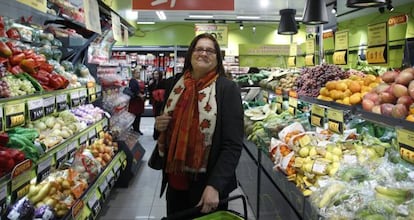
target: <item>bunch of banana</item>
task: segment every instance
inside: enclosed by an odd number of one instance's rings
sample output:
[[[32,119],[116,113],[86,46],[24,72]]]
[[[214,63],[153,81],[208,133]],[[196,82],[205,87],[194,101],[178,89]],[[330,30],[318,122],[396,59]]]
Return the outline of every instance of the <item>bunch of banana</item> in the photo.
[[[390,201],[394,202],[397,204],[401,204],[409,200],[413,199],[413,193],[412,189],[406,189],[398,188],[388,187],[377,185],[375,188],[376,194],[376,198]]]
[[[288,181],[294,182],[297,188],[302,192],[304,196],[309,196],[312,194],[312,190],[309,188],[315,185],[315,179],[311,178],[306,175],[305,175],[302,173],[296,173],[298,174],[291,175],[287,177],[288,179]]]

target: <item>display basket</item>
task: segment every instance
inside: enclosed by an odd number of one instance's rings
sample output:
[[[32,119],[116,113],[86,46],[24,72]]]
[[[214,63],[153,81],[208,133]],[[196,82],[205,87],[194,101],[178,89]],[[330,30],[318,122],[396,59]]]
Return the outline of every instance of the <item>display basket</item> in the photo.
[[[221,204],[225,204],[232,200],[241,199],[243,204],[243,215],[235,211],[231,210],[224,210],[226,211],[221,210],[217,211],[204,215],[200,217],[194,218],[194,220],[240,220],[247,219],[247,205],[245,197],[242,195],[235,195],[222,200],[220,200],[219,205]],[[201,208],[201,206],[199,206],[194,208],[182,211],[163,218],[160,220],[173,220],[188,219],[188,217],[200,212]]]

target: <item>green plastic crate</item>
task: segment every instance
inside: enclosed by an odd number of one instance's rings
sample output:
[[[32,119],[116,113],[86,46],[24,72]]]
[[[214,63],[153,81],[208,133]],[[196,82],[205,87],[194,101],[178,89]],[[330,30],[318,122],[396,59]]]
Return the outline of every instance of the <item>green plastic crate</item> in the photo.
[[[229,211],[217,211],[215,212],[201,217],[194,219],[197,220],[241,220],[245,219]]]

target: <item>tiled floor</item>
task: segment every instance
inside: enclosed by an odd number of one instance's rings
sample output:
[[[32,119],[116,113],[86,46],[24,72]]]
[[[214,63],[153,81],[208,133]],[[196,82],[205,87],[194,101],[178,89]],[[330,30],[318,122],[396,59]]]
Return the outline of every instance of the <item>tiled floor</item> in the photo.
[[[161,181],[161,172],[153,170],[148,167],[146,163],[153,148],[155,143],[152,137],[154,118],[152,117],[143,117],[141,121],[141,131],[145,134],[139,138],[141,145],[145,148],[146,152],[144,156],[138,173],[131,181],[128,188],[114,188],[111,193],[110,198],[103,207],[100,215],[98,219],[105,220],[131,220],[133,219],[140,220],[160,219],[166,215],[165,197],[159,198],[160,185]],[[243,214],[243,206],[241,200],[240,199],[229,202],[229,209]],[[251,220],[256,220],[255,219],[249,206],[248,207],[248,219]],[[242,190],[238,188],[231,194],[234,195],[243,194]]]

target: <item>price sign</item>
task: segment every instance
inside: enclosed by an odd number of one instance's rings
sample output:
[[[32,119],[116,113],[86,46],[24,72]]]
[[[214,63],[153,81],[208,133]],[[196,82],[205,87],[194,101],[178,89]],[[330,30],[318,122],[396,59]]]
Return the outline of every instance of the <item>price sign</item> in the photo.
[[[61,164],[65,161],[67,153],[67,146],[63,148],[56,152],[55,156],[56,164],[56,168],[60,167]]]
[[[72,218],[75,219],[80,219],[80,217],[82,214],[82,212],[84,208],[84,204],[83,200],[79,199],[72,207]]]
[[[7,205],[6,201],[7,195],[7,183],[4,183],[0,185],[0,215],[2,215],[6,209]]]
[[[103,130],[106,131],[109,129],[108,120],[109,119],[105,118],[102,123],[103,127]]]
[[[43,101],[44,113],[46,116],[51,114],[55,112],[56,107],[55,102],[56,104],[56,98],[55,96],[51,96],[51,97],[44,98]]]
[[[371,64],[376,64],[387,63],[387,57],[386,46],[381,46],[379,47],[372,47],[367,49],[367,55],[366,55],[368,63]]]
[[[296,57],[289,57],[288,60],[288,67],[295,67],[296,65]]]
[[[44,180],[49,176],[51,168],[52,162],[52,157],[48,157],[45,159],[37,165],[37,183],[39,183]]]
[[[80,105],[83,105],[87,103],[87,92],[86,88],[84,89],[83,89],[79,91],[79,95]]]
[[[77,148],[78,144],[77,141],[73,141],[73,142],[69,144],[67,148],[68,156],[69,160],[71,158],[74,158]]]
[[[335,50],[338,51],[348,50],[349,46],[348,33],[348,31],[339,31],[335,33]]]
[[[88,91],[89,103],[90,103],[94,102],[96,99],[96,88],[94,87],[90,87],[89,89],[88,87]]]
[[[16,104],[6,104],[5,107],[6,127],[7,128],[12,128],[18,126],[23,126],[25,123],[25,103],[20,103]]]
[[[305,65],[308,66],[313,66],[315,65],[314,56],[315,55],[306,55],[305,60]]]
[[[114,173],[112,169],[110,171],[109,169],[108,175],[106,177],[107,182],[111,188],[112,186],[113,188],[115,180],[114,177]]]
[[[289,102],[288,100],[289,106],[289,113],[292,115],[296,115],[297,110],[298,106],[298,96],[296,92],[291,90],[290,92],[289,90]]]
[[[101,85],[96,85],[96,99],[100,99],[102,96],[102,89]]]
[[[0,131],[3,131],[4,130],[3,125],[3,107],[4,106],[0,105]]]
[[[311,39],[307,39],[306,42],[306,54],[315,54],[315,38],[309,38]]]
[[[43,99],[42,98],[40,99],[28,100],[27,105],[28,105],[29,117],[30,121],[34,121],[38,119],[43,117],[44,115],[44,111],[43,107],[44,107]]]
[[[70,101],[72,109],[74,107],[76,107],[80,105],[80,100],[79,91],[74,91],[70,93]]]
[[[60,94],[56,96],[57,111],[60,112],[65,110],[68,109],[68,105],[67,94]]]
[[[12,196],[12,201],[15,201],[21,198],[26,195],[29,191],[30,184],[30,180],[32,179],[31,171],[32,167],[32,163],[30,159],[28,159],[24,161],[15,166],[15,167],[12,172],[11,186]]]
[[[116,178],[118,178],[120,173],[121,162],[120,161],[116,161],[115,166],[114,164],[114,169]]]
[[[400,154],[403,159],[411,163],[414,163],[414,132],[403,129],[397,129],[397,138],[399,143],[400,149]]]
[[[278,114],[282,113],[283,109],[283,91],[280,89],[276,89],[275,94],[276,92],[276,111]]]
[[[99,186],[99,190],[102,196],[102,198],[104,201],[107,197],[108,198],[110,190],[109,191],[109,187],[108,184],[107,179],[104,179],[100,185]]]
[[[328,125],[328,129],[333,132],[336,133],[342,134],[344,129],[344,115],[342,110],[328,109],[327,111]]]
[[[311,124],[314,126],[318,127],[322,127],[322,129],[324,125],[323,121],[324,123],[325,112],[325,108],[322,107],[318,105],[314,104],[312,105],[311,114]]]
[[[346,65],[347,63],[347,51],[338,51],[336,52],[335,52],[333,56],[333,60],[334,64],[339,65]]]
[[[89,198],[87,203],[89,208],[92,212],[92,215],[95,216],[100,212],[101,208],[100,202],[98,198],[98,192],[95,190],[94,190],[89,194],[91,194]]]
[[[90,130],[88,134],[89,138],[91,144],[94,143],[97,137],[97,133],[95,128],[94,128]]]
[[[96,123],[96,132],[98,133],[102,131],[103,131],[103,127],[102,123],[98,123],[97,125]]]
[[[88,134],[87,133],[85,134],[80,137],[79,142],[80,146],[87,146],[88,145],[87,142],[88,138]]]

